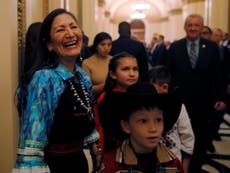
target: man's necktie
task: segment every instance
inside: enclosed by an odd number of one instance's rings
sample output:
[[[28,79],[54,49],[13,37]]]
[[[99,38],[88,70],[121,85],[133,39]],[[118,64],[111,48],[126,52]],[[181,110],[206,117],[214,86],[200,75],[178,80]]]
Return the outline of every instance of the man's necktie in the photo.
[[[190,55],[190,60],[192,68],[195,68],[196,63],[197,59],[196,45],[193,41],[190,46],[190,52],[189,57]]]

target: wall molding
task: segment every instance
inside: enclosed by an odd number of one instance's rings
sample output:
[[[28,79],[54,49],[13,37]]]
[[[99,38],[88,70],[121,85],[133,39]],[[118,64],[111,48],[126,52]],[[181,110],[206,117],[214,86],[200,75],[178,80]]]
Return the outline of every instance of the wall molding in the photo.
[[[42,15],[44,19],[48,14],[49,12],[49,0],[47,3],[47,0],[43,0],[42,3],[43,8],[42,9]]]
[[[183,10],[180,8],[176,9],[173,9],[168,12],[173,15],[178,14],[182,14]]]
[[[185,0],[185,3],[189,4],[190,3],[205,2],[204,1],[206,0]]]

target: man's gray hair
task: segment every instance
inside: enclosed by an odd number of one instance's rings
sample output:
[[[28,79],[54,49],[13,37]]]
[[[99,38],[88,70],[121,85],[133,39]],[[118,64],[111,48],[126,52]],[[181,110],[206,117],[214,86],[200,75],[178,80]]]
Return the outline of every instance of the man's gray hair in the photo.
[[[198,14],[191,14],[186,17],[184,25],[186,25],[188,19],[191,18],[200,18],[202,21],[202,27],[204,24],[204,19],[202,15]]]

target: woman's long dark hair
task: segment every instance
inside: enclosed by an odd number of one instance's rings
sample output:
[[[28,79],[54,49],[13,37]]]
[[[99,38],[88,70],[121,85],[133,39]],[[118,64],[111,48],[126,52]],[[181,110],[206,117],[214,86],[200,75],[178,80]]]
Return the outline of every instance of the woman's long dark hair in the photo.
[[[116,80],[110,77],[110,72],[111,72],[115,73],[119,64],[119,60],[123,58],[129,57],[133,57],[135,59],[137,58],[132,55],[126,52],[122,52],[120,53],[119,53],[113,56],[109,63],[109,68],[108,70],[109,72],[107,76],[104,88],[104,91],[109,92],[116,86]]]
[[[112,37],[107,33],[105,32],[101,32],[97,34],[94,39],[93,45],[89,47],[91,53],[93,54],[97,52],[97,48],[98,44],[99,44],[104,40],[108,39],[112,41]]]
[[[31,68],[34,63],[33,56],[32,56],[34,51],[37,46],[37,41],[39,36],[40,30],[42,23],[40,22],[34,22],[36,23],[32,23],[29,27],[26,34],[25,50],[24,59],[24,64],[23,73],[26,73]]]
[[[27,102],[26,98],[27,94],[27,86],[30,81],[31,81],[33,74],[37,71],[41,69],[48,68],[54,68],[58,65],[59,59],[54,51],[49,51],[47,45],[50,41],[51,39],[50,32],[51,34],[51,29],[54,19],[59,15],[64,13],[68,14],[78,23],[74,15],[64,9],[58,8],[49,13],[46,17],[42,23],[38,40],[36,48],[33,54],[34,64],[28,72],[22,75],[19,84],[20,91],[18,94],[19,99],[18,106],[17,106],[20,113],[20,109],[24,107],[25,106]]]

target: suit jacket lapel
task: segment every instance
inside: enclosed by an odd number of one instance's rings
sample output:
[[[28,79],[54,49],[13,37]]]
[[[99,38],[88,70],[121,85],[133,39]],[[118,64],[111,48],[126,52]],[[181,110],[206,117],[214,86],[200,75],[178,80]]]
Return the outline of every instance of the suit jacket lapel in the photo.
[[[201,64],[202,64],[203,59],[205,56],[205,51],[207,46],[203,39],[201,37],[199,44],[199,52],[197,61],[196,66],[196,67],[200,65]]]
[[[183,64],[187,64],[188,66],[188,67],[192,68],[191,65],[190,59],[187,47],[187,41],[185,37],[182,41],[182,45],[184,46],[180,46],[184,49],[180,51],[183,53],[182,57],[184,57],[183,62],[184,60]]]

